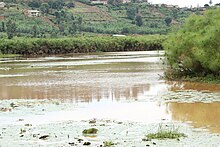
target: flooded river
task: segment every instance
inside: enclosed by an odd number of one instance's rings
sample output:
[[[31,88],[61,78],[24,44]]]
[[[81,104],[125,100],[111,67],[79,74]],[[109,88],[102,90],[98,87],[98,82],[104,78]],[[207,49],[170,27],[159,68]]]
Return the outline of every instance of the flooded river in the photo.
[[[135,52],[109,53],[74,55],[28,59],[5,59],[0,61],[0,99],[2,102],[7,101],[26,101],[57,100],[68,105],[59,110],[55,108],[41,115],[37,115],[31,112],[23,112],[7,115],[0,112],[0,124],[16,124],[18,119],[22,117],[28,122],[34,124],[41,124],[55,122],[70,121],[68,120],[78,121],[92,119],[106,119],[122,121],[142,122],[147,124],[165,122],[179,122],[188,124],[195,128],[201,128],[212,133],[220,133],[220,85],[216,85],[200,83],[180,82],[169,82],[162,79],[165,66],[163,63],[163,52],[152,51],[150,52]]]

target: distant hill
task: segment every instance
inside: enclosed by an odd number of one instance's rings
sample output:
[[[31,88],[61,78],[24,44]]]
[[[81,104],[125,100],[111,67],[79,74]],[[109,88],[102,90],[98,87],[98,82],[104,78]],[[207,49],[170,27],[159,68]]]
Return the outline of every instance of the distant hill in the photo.
[[[70,36],[78,33],[113,34],[165,34],[174,26],[180,26],[189,15],[193,13],[200,13],[200,11],[193,11],[189,9],[178,8],[177,6],[163,5],[153,5],[146,2],[136,2],[122,3],[125,1],[114,1],[109,4],[102,5],[100,4],[94,5],[88,0],[78,0],[76,1],[64,0],[10,0],[5,1],[6,6],[0,9],[0,38],[11,32],[15,36],[45,37],[55,37]],[[39,13],[38,17],[32,15],[30,10],[38,10]],[[11,29],[14,24],[15,30]],[[110,0],[107,2],[110,3]]]

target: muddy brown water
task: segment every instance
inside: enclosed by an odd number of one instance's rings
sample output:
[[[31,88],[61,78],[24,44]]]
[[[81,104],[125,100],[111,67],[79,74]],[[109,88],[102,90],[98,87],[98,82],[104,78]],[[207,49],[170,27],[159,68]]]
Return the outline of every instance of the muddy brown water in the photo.
[[[188,123],[196,128],[203,128],[213,133],[220,133],[220,99],[218,99],[220,95],[220,85],[215,85],[202,83],[180,82],[171,82],[165,81],[160,78],[163,74],[165,66],[162,61],[163,57],[163,52],[152,51],[148,52],[134,52],[112,53],[104,53],[87,55],[73,55],[52,57],[27,59],[5,59],[0,61],[0,100],[33,99],[57,99],[63,102],[78,104],[80,108],[66,111],[66,110],[51,112],[43,116],[26,116],[33,122],[42,118],[46,122],[72,120],[81,120],[94,118],[103,119],[110,119],[134,121],[148,123],[177,121]],[[183,92],[179,95],[177,94],[175,102],[169,102],[162,99],[158,101],[158,97],[163,97],[163,94],[180,92]],[[206,99],[215,98],[208,102],[199,101],[193,102],[187,100],[188,97],[200,97],[202,96]],[[9,122],[11,120],[4,117],[5,120]],[[191,95],[187,95],[190,90]],[[184,101],[180,100],[185,97]]]

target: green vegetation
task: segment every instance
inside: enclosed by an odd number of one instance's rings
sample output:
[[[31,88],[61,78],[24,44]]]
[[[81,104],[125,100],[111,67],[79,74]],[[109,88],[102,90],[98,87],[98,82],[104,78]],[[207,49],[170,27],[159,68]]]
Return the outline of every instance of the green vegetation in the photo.
[[[143,139],[146,140],[157,139],[161,140],[166,139],[179,139],[181,137],[187,137],[184,133],[180,133],[177,127],[176,129],[173,125],[171,128],[166,128],[161,125],[159,125],[158,131],[155,133],[151,133],[147,135],[146,136],[147,139]]]
[[[140,3],[133,1],[130,3],[123,4],[121,0],[109,0],[109,5],[91,5],[90,0],[76,0],[72,1],[66,0],[27,0],[25,1],[21,0],[17,1],[13,0],[4,0],[7,6],[0,10],[0,38],[7,36],[10,39],[16,36],[19,37],[48,38],[59,38],[65,36],[71,37],[75,34],[85,34],[89,33],[102,34],[166,34],[174,24],[179,25],[192,13],[190,10],[185,10],[178,8],[169,8],[164,5],[160,6],[150,4],[144,1]],[[34,16],[29,16],[28,10],[38,10],[42,13],[38,17]],[[168,26],[165,21],[166,18],[170,18],[170,22]]]
[[[150,36],[137,36],[117,37],[107,36],[85,37],[63,38],[52,39],[52,38],[47,39],[43,38],[22,38],[4,39],[0,40],[0,52],[4,54],[11,54],[32,55],[44,55],[57,54],[78,53],[100,52],[99,51],[105,52],[126,51],[136,51],[157,50],[162,49],[162,43],[166,36],[156,35],[152,35]]]
[[[171,68],[167,73],[167,77],[170,78],[189,77],[210,77],[206,79],[219,79],[220,73],[220,14],[220,7],[215,9],[209,10],[204,13],[204,15],[193,15],[190,17],[179,31],[172,33],[164,44],[166,51],[167,59],[169,64]]]
[[[104,147],[110,147],[114,145],[116,145],[111,141],[104,141],[106,142],[102,142],[104,143]]]
[[[96,134],[98,131],[98,129],[94,128],[89,128],[91,129],[86,129],[81,133],[86,134]]]

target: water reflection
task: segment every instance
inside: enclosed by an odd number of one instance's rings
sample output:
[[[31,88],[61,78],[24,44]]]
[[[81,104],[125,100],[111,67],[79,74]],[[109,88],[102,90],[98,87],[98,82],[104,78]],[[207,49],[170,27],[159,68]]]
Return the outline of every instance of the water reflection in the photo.
[[[150,85],[146,84],[142,84],[144,85],[136,85],[129,87],[101,87],[101,85],[91,86],[72,86],[66,85],[68,86],[60,86],[38,87],[12,86],[0,86],[0,91],[1,91],[0,95],[1,99],[54,99],[63,99],[64,101],[81,102],[91,102],[94,100],[100,101],[102,99],[110,99],[118,101],[123,99],[128,100],[137,100],[139,96],[144,95],[145,92],[149,91],[149,89]]]
[[[210,132],[216,133],[220,133],[220,102],[215,102],[217,103],[169,103],[168,105],[168,109],[171,115],[172,115],[172,119],[175,120],[185,122],[192,122],[194,127],[199,128],[203,127],[207,128]]]
[[[0,66],[1,68],[6,70],[0,70],[0,94],[0,99],[60,99],[77,102],[92,102],[92,100],[109,99],[119,101],[120,99],[135,100],[139,99],[140,96],[146,96],[153,86],[156,91],[160,91],[161,88],[158,75],[163,73],[160,62],[161,52],[130,52],[128,53],[109,53],[89,56],[85,55],[73,57],[58,57],[37,59],[33,59],[28,62],[23,61],[21,62],[3,62]]]
[[[220,85],[207,83],[197,82],[175,82],[177,81],[173,82],[169,81],[170,82],[166,82],[169,86],[170,84],[170,89],[171,91],[186,90],[194,90],[199,91],[214,92],[220,92]]]

